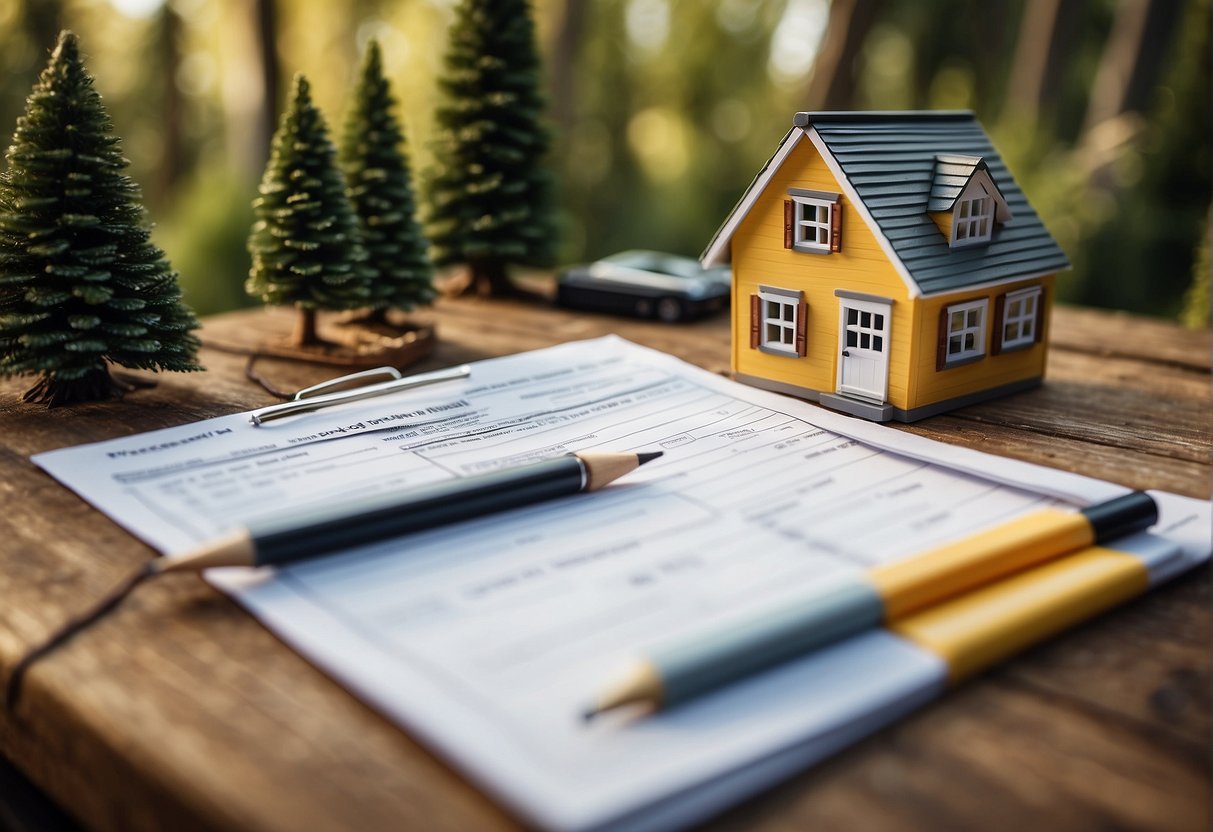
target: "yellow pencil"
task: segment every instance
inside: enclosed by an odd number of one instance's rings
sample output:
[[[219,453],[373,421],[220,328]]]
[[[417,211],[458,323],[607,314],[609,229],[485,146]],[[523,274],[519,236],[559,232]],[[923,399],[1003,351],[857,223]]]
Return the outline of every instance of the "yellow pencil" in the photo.
[[[904,560],[885,565],[728,626],[658,647],[634,663],[585,710],[585,718],[632,703],[657,708],[678,703],[867,629],[897,623],[952,598],[1060,557],[1143,530],[1157,522],[1157,505],[1144,492],[1133,493],[1074,512],[1055,508],[1040,510],[963,539]],[[907,632],[929,634],[937,645],[966,644],[954,631],[932,625],[927,612]],[[973,650],[957,647],[958,653],[968,656]]]

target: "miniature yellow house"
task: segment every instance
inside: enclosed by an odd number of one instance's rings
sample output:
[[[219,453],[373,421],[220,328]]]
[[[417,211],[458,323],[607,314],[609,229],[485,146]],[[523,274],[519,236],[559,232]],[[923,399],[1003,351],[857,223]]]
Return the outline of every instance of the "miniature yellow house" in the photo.
[[[732,368],[738,381],[790,394],[873,421],[911,421],[982,400],[1038,386],[1043,378],[1054,274],[1070,264],[1027,201],[973,114],[968,112],[796,113],[793,126],[700,257],[705,266],[733,263]]]

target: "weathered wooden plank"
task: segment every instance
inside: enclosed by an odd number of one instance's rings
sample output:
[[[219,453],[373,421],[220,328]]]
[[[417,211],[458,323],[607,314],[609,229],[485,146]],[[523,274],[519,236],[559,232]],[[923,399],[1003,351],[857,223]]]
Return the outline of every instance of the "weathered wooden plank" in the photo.
[[[1209,400],[1158,398],[1092,381],[1085,382],[1052,380],[1040,389],[953,411],[953,416],[983,423],[1033,432],[1043,438],[1069,439],[1112,448],[1129,448],[1166,457],[1203,464],[1213,463],[1213,437],[1210,432],[1210,405]]]
[[[22,773],[0,756],[0,820],[7,832],[80,832],[80,827],[41,791],[34,786]]]
[[[1160,489],[1200,498],[1208,498],[1213,468],[1208,463],[1172,458],[1162,454],[1089,442],[1079,438],[1052,436],[1046,443],[1031,427],[1013,426],[970,419],[961,413],[943,415],[909,426],[893,425],[899,429],[958,445],[1103,479],[1136,489]]]
[[[1070,307],[1056,307],[1050,333],[1050,345],[1058,348],[1110,358],[1133,358],[1207,371],[1213,366],[1213,330],[1186,330],[1169,322],[1118,312]]]
[[[1109,361],[1106,357],[1060,348],[1051,349],[1046,372],[1046,384],[1056,381],[1075,382],[1097,380],[1104,385],[1132,390],[1154,399],[1178,398],[1209,401],[1213,392],[1210,388],[1210,375],[1208,371],[1182,367],[1141,358],[1122,357]]]

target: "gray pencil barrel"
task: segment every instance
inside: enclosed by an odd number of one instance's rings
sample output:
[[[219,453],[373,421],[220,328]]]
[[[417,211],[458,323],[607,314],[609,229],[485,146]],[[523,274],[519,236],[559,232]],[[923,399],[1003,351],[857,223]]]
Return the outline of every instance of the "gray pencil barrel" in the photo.
[[[661,705],[667,706],[699,695],[766,668],[789,660],[856,633],[881,625],[883,618],[883,603],[873,586],[861,579],[855,579],[730,625],[655,649],[648,656],[661,677],[663,693]]]
[[[384,497],[346,502],[321,509],[304,509],[274,516],[272,520],[249,524],[248,529],[254,544],[256,565],[285,563],[527,505],[580,491],[585,483],[585,471],[581,460],[574,456],[565,456],[511,469],[448,481]]]

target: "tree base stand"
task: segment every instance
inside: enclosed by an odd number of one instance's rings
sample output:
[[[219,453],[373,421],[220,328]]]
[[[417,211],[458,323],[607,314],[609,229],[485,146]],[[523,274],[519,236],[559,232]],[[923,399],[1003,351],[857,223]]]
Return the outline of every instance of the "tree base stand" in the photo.
[[[81,378],[70,380],[56,379],[52,376],[42,376],[35,385],[23,394],[22,401],[54,407],[87,402],[120,399],[127,393],[139,389],[147,389],[157,386],[157,381],[123,374],[111,374],[107,367],[90,372]]]
[[[457,271],[455,280],[447,283],[454,295],[501,298],[514,298],[527,293],[518,289],[509,276],[505,264],[497,262],[479,262],[468,264]]]
[[[523,272],[514,277],[507,276],[504,270],[486,275],[477,275],[471,267],[462,266],[449,268],[435,279],[435,286],[441,297],[471,297],[500,299],[547,304],[551,301],[551,293],[533,288],[538,285],[551,285],[551,272],[543,272],[542,280],[537,280],[538,271]]]
[[[258,331],[252,331],[246,326],[235,328],[206,328],[202,334],[204,345],[225,351],[354,369],[363,369],[384,366],[403,368],[424,359],[431,354],[437,341],[435,327],[429,325],[390,319],[388,323],[369,326],[355,325],[351,322],[318,327],[316,344],[295,345],[286,328],[294,320],[283,315],[283,310],[268,309],[266,317],[266,327]]]
[[[351,328],[360,328],[387,337],[398,337],[403,333],[416,330],[417,326],[408,316],[406,312],[393,309],[377,309],[342,314],[334,321],[335,325],[347,331]]]

